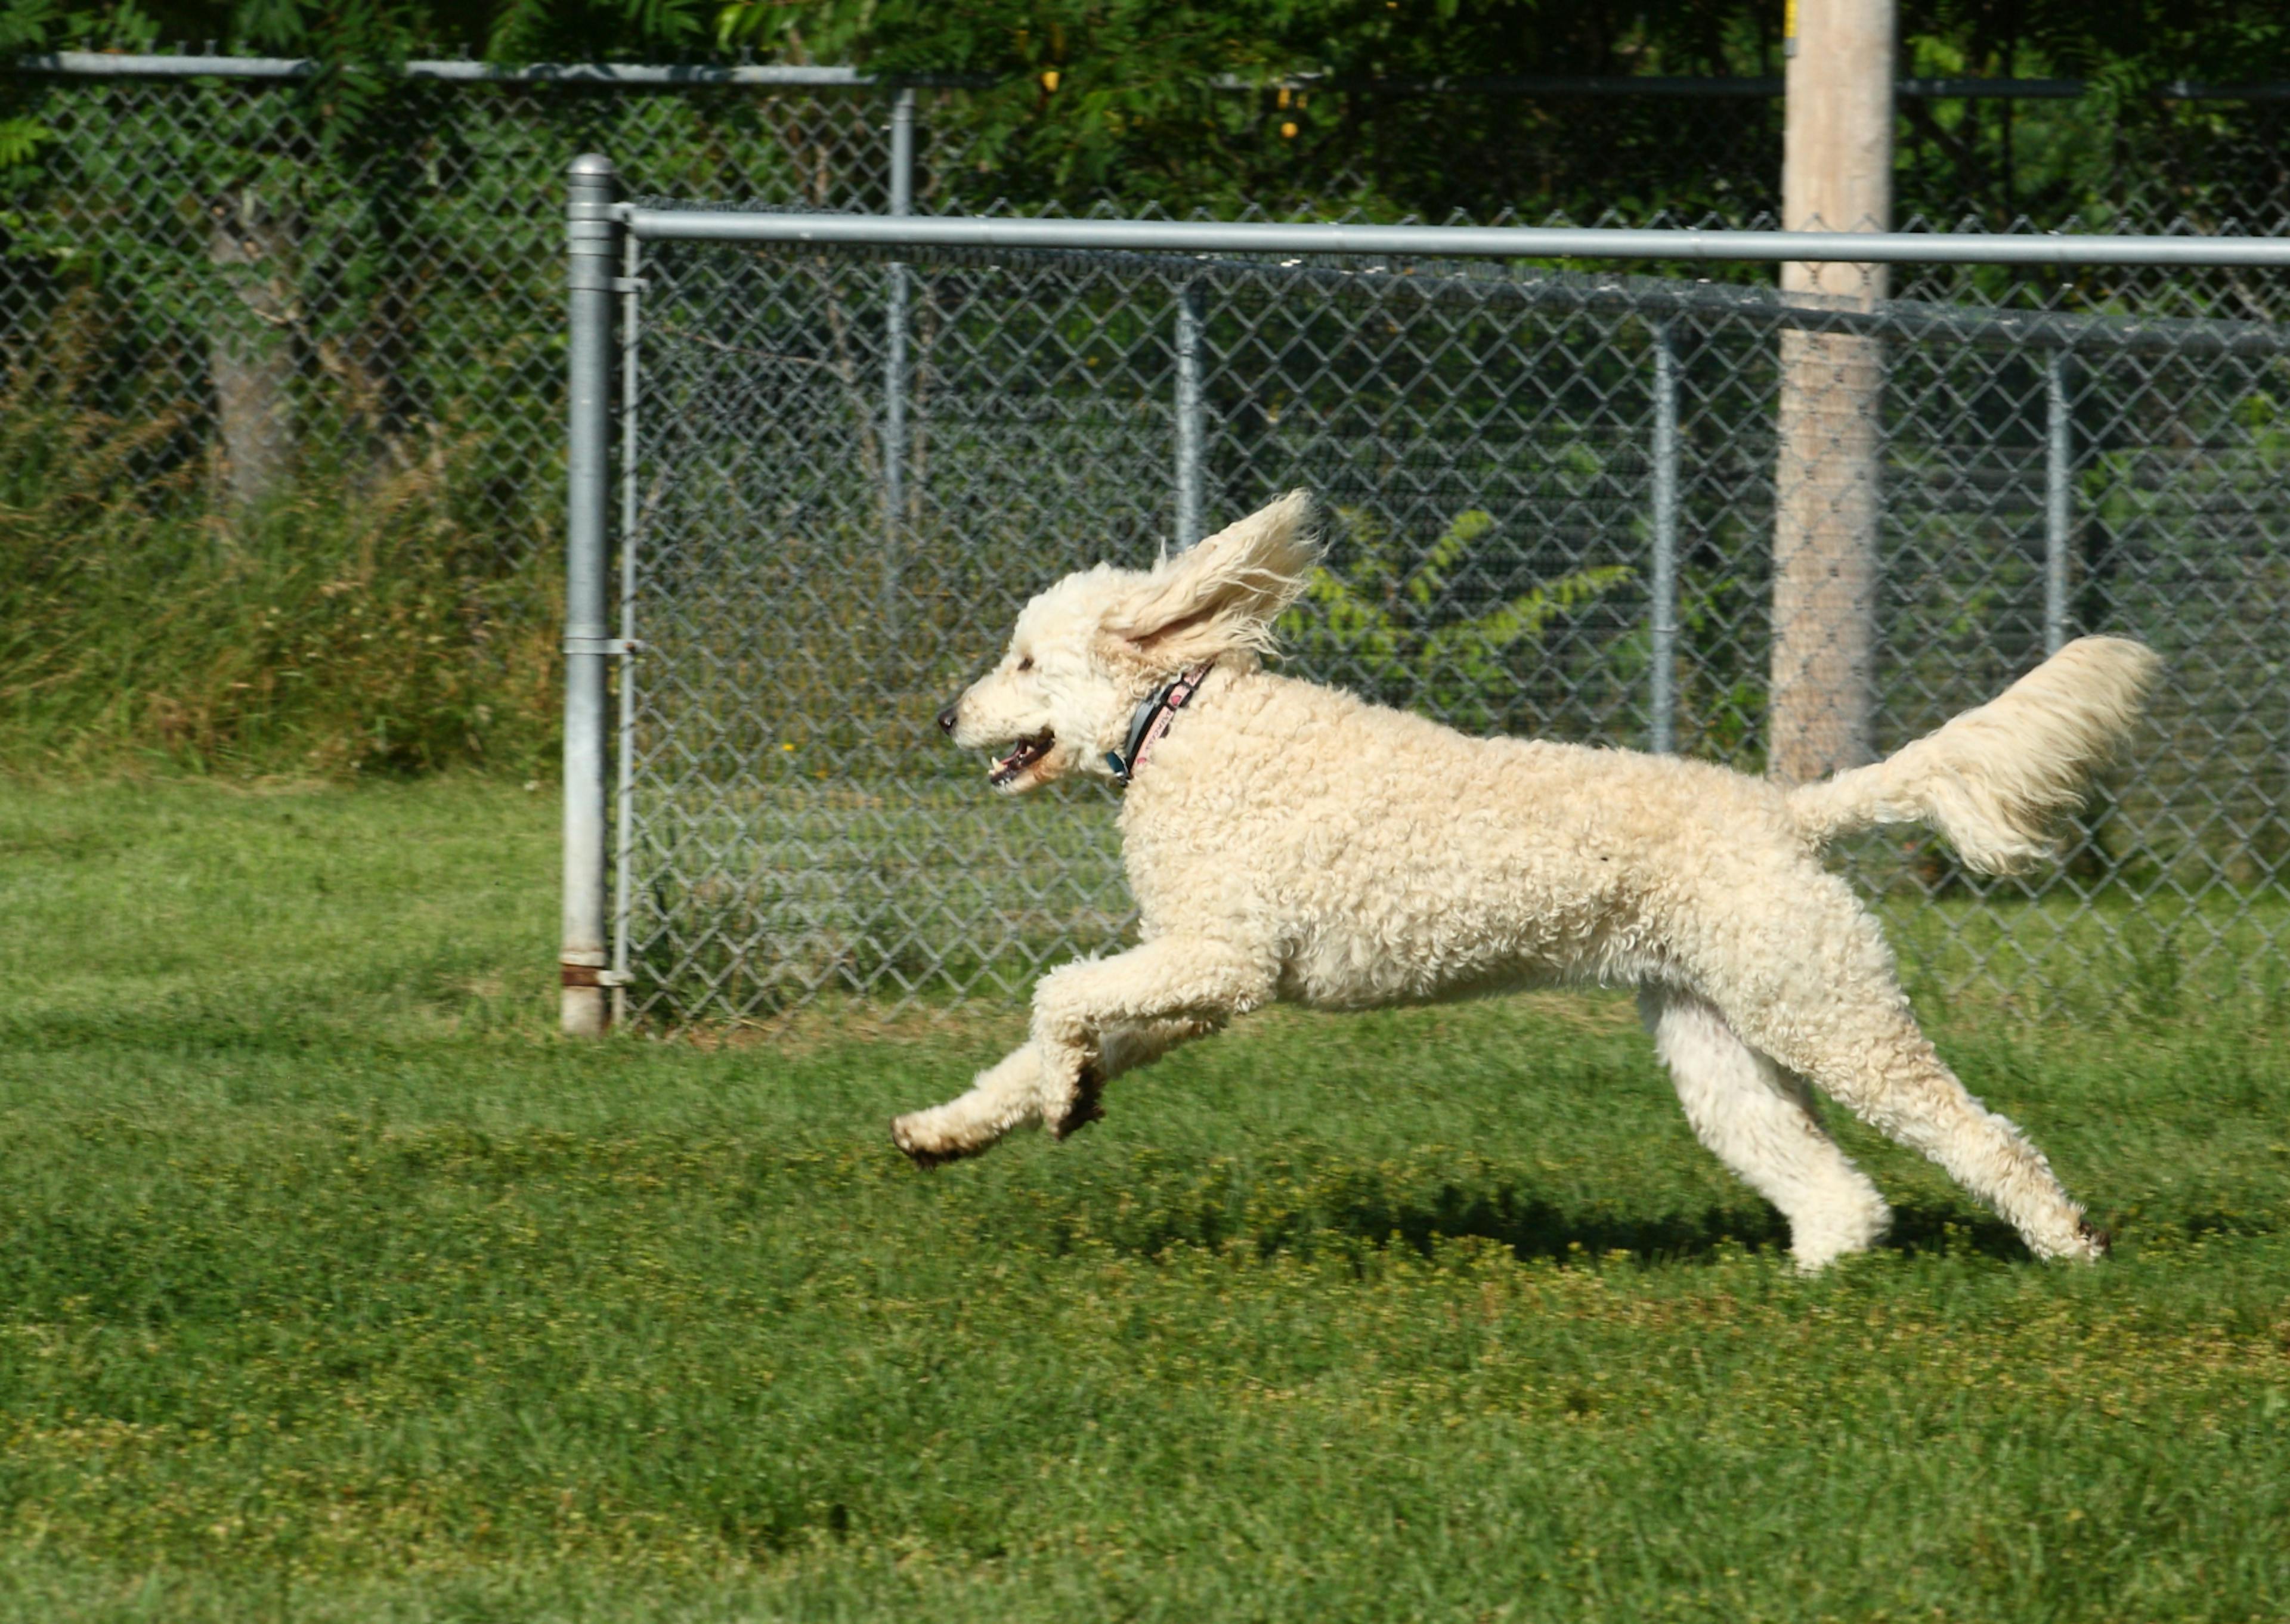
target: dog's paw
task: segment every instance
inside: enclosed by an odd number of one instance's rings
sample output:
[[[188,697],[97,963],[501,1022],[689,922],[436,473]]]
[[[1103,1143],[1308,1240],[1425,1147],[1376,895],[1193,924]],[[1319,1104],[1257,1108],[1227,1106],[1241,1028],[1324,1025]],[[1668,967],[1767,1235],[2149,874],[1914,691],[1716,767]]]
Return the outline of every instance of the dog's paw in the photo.
[[[893,1120],[890,1125],[890,1135],[895,1146],[918,1170],[930,1171],[947,1163],[963,1158],[968,1152],[926,1142],[914,1126],[912,1118],[902,1116]]]

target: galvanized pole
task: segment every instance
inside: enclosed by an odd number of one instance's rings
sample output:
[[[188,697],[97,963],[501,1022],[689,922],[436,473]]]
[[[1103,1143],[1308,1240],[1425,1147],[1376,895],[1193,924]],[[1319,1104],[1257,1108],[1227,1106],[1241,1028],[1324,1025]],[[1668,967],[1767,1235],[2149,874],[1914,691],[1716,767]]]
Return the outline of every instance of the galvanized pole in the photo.
[[[1174,515],[1174,548],[1181,550],[1195,544],[1203,535],[1203,398],[1200,355],[1203,333],[1200,292],[1197,284],[1189,282],[1181,288],[1177,302],[1176,330]]]
[[[897,631],[906,501],[905,491],[909,285],[908,267],[901,260],[889,265],[883,451],[885,580],[884,613],[890,647],[900,647]],[[895,93],[893,108],[889,213],[895,218],[906,216],[911,209],[913,158],[914,91],[903,87]]]
[[[1678,630],[1677,557],[1679,498],[1678,368],[1674,331],[1669,322],[1654,325],[1654,419],[1653,484],[1653,546],[1650,618],[1650,748],[1658,754],[1675,750],[1676,649]]]
[[[569,1036],[601,1036],[607,1028],[607,662],[617,646],[608,626],[607,568],[614,280],[620,228],[612,216],[615,177],[609,159],[584,154],[571,166],[568,215],[568,470],[564,770],[564,912],[560,963],[562,1030]]]
[[[2053,348],[2046,363],[2047,443],[2046,518],[2045,642],[2046,654],[2056,653],[2067,640],[2070,548],[2071,518],[2072,423],[2068,376],[2069,356],[2065,348]]]
[[[632,898],[637,685],[633,660],[637,652],[636,598],[638,578],[640,429],[637,413],[640,397],[641,242],[624,231],[620,340],[622,361],[620,403],[621,500],[619,569],[621,654],[618,728],[613,752],[617,780],[613,811],[613,837],[610,1020],[616,1024],[625,1020],[629,972],[629,931]]]

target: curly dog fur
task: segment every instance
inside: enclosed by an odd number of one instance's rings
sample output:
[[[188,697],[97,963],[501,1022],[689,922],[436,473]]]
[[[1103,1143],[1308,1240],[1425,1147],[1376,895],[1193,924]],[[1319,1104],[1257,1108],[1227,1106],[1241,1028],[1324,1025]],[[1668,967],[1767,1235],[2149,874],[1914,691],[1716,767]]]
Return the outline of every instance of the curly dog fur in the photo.
[[[1929,1157],[2013,1224],[2039,1257],[2096,1258],[2106,1245],[2022,1132],[1969,1094],[1914,1022],[1876,922],[1819,858],[1827,841],[1876,823],[1921,822],[1940,829],[1971,866],[1999,872],[2046,856],[2046,828],[2133,724],[2158,662],[2138,644],[2098,636],[2073,642],[2002,695],[1886,760],[1795,790],[1696,761],[1510,738],[1483,739],[1258,668],[1277,617],[1301,592],[1319,554],[1313,505],[1300,491],[1145,572],[1100,566],[1056,582],[1022,610],[1005,655],[940,718],[960,746],[1010,748],[989,770],[998,788],[1017,794],[1073,772],[1107,773],[1139,704],[1179,672],[1207,664],[1207,679],[1136,772],[1120,814],[1126,869],[1142,917],[1138,947],[1057,969],[1037,986],[1030,1038],[951,1102],[897,1119],[895,1142],[925,1165],[982,1151],[1014,1128],[1038,1120],[1061,1138],[1096,1116],[1105,1084],[1274,998],[1348,1009],[1569,980],[1630,985],[1696,1134],[1724,1163],[1787,1216],[1798,1263],[1809,1270],[1876,1241],[1890,1219],[1880,1194],[1821,1126],[1814,1088]]]

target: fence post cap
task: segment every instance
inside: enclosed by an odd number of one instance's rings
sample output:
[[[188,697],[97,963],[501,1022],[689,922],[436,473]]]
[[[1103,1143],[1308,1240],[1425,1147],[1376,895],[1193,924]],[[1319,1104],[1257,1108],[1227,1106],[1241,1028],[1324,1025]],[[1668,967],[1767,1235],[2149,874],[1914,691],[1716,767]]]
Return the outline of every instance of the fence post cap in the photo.
[[[569,167],[569,174],[575,179],[593,179],[608,180],[613,177],[615,171],[612,161],[602,154],[586,153],[574,158]]]

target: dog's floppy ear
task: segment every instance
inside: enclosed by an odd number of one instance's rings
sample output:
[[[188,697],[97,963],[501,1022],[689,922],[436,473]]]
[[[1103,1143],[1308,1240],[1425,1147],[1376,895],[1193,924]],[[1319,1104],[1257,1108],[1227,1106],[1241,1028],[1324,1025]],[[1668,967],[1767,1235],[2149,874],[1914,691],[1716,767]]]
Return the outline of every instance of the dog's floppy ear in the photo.
[[[1274,620],[1301,593],[1320,555],[1319,512],[1308,492],[1296,490],[1157,565],[1133,590],[1106,614],[1101,628],[1108,652],[1117,659],[1146,665],[1157,672],[1175,671],[1237,650],[1265,651],[1272,645]]]

